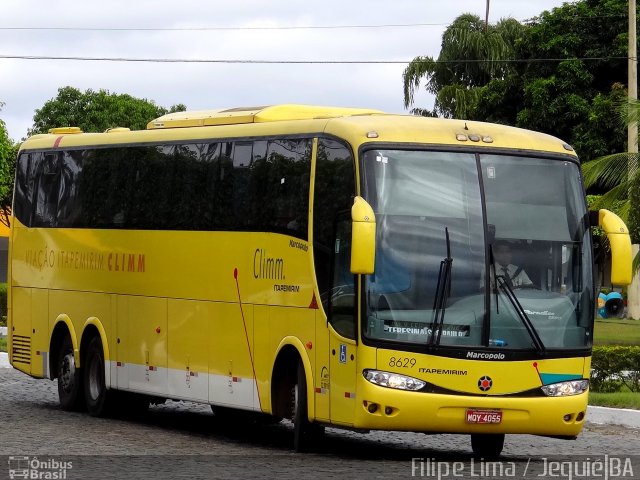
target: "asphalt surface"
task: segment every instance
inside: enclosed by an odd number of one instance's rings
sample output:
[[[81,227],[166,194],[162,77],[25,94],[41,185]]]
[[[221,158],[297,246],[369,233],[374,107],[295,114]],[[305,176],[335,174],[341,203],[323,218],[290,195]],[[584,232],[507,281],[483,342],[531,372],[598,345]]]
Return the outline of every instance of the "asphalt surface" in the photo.
[[[464,435],[426,435],[417,433],[375,432],[365,434],[328,428],[322,441],[312,453],[296,454],[291,450],[292,428],[288,422],[272,425],[227,422],[214,416],[208,406],[184,402],[172,402],[152,407],[144,417],[93,418],[84,413],[62,411],[58,406],[56,382],[33,379],[11,368],[0,368],[0,478],[135,478],[163,479],[168,478],[275,478],[279,479],[332,478],[497,478],[501,477],[540,478],[547,475],[559,478],[640,478],[640,430],[612,423],[595,423],[610,416],[611,412],[593,407],[589,408],[587,425],[577,440],[571,441],[524,435],[507,435],[503,454],[498,461],[473,460],[468,437]],[[640,413],[616,411],[612,414],[616,423],[626,415],[636,419]],[[605,464],[607,471],[599,470]]]

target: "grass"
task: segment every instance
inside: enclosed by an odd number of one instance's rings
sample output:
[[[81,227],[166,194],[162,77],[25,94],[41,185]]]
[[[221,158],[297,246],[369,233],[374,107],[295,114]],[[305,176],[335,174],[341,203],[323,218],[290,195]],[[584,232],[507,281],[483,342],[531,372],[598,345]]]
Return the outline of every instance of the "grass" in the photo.
[[[600,393],[589,391],[589,405],[610,407],[615,408],[623,408],[640,410],[640,393],[636,392],[624,391],[612,393]]]
[[[594,345],[640,345],[640,320],[614,319],[598,319],[595,321],[594,334]]]
[[[6,337],[4,338],[0,338],[0,352],[7,352],[7,339]]]

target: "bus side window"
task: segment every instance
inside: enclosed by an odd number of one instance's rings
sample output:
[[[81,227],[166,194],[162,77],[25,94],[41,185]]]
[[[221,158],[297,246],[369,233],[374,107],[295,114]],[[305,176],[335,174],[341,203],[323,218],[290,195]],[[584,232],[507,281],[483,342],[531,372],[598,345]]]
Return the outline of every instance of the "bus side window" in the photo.
[[[337,332],[344,337],[354,339],[356,335],[355,321],[356,317],[355,300],[355,276],[350,272],[351,254],[351,233],[352,227],[350,211],[346,211],[340,218],[335,227],[335,239],[333,257],[333,277],[329,308],[329,321]]]
[[[345,212],[350,212],[355,191],[354,159],[348,146],[334,140],[319,139],[316,158],[313,212],[313,248],[316,278],[319,292],[323,307],[335,329],[341,334],[350,338],[355,338],[355,320],[353,315],[355,311],[354,278],[350,273],[349,259],[350,251],[350,216]]]
[[[78,189],[78,177],[82,171],[82,161],[83,151],[75,150],[77,151],[66,151],[62,153],[59,193],[58,196],[57,227],[75,227],[80,220],[83,209],[80,195]]]
[[[59,157],[58,153],[45,153],[42,161],[36,174],[35,185],[35,207],[34,226],[39,227],[51,227],[56,226],[60,184],[61,171]]]
[[[288,234],[306,240],[308,227],[308,211],[309,177],[311,154],[311,141],[307,139],[275,139],[269,141],[265,161],[261,167],[254,169],[254,183],[261,185],[255,189],[257,202],[262,204],[262,219],[256,223],[266,222],[265,230]]]
[[[18,159],[16,167],[16,177],[14,199],[14,214],[24,225],[31,226],[33,211],[33,172],[36,154],[30,154],[22,153]]]
[[[232,157],[233,175],[233,206],[234,216],[231,220],[235,223],[234,227],[243,230],[250,230],[252,226],[250,213],[251,197],[250,190],[252,150],[253,142],[234,142]]]

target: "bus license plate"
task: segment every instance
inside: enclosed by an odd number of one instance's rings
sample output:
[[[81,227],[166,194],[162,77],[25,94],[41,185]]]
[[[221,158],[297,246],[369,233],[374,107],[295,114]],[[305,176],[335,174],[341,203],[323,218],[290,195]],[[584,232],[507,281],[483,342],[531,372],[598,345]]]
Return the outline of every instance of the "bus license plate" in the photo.
[[[502,411],[488,410],[466,409],[466,423],[485,424],[497,424],[501,423],[502,419]]]

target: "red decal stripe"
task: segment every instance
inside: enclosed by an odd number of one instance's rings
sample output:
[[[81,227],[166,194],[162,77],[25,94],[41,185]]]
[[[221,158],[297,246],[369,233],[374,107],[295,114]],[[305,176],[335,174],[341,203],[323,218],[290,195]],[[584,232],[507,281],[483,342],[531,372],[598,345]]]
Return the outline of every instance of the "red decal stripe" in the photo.
[[[54,148],[58,148],[61,141],[63,137],[64,136],[58,136],[55,141],[53,146]]]
[[[244,328],[246,341],[247,346],[251,364],[253,376],[253,380],[255,381],[257,387],[257,377],[255,368],[255,364],[250,344],[246,323],[240,291],[238,277],[238,269],[234,268],[233,276],[235,280],[239,306]],[[256,392],[258,397],[259,406],[261,410],[261,402],[260,393],[258,388],[256,388]]]

